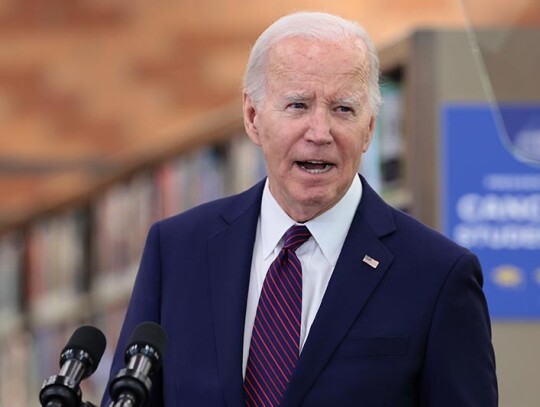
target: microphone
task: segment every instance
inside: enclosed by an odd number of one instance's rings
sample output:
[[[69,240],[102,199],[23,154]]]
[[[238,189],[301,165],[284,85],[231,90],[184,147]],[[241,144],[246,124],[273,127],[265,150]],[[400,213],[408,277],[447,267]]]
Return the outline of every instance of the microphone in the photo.
[[[60,357],[60,370],[59,375],[52,376],[47,380],[45,380],[39,395],[41,405],[45,407],[79,407],[82,403],[81,399],[82,395],[79,385],[81,381],[94,373],[100,361],[106,346],[106,339],[103,333],[97,328],[90,326],[82,326],[75,331],[62,351]]]
[[[109,394],[111,398],[111,402],[108,406],[119,407],[140,407],[144,406],[150,392],[152,384],[149,376],[161,368],[163,354],[167,343],[167,338],[165,333],[161,326],[152,322],[144,322],[136,327],[126,348],[125,353],[125,358],[126,368],[122,369],[112,380],[109,386]]]

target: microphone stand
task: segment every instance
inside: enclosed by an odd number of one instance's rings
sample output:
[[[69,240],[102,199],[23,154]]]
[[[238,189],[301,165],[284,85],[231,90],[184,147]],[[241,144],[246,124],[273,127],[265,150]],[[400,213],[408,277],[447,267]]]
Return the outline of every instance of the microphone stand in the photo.
[[[78,384],[75,388],[70,380],[71,376],[63,374],[63,370],[69,370],[74,361],[68,361],[65,365],[60,375],[53,376],[46,380],[40,394],[40,402],[43,407],[96,407],[93,403],[82,401],[82,393]]]

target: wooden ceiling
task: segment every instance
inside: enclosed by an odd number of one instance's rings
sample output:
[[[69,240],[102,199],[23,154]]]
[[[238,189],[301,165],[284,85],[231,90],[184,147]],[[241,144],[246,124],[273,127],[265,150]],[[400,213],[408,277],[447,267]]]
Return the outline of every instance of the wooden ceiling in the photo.
[[[163,151],[181,140],[189,132],[240,112],[240,82],[250,46],[262,30],[279,16],[298,10],[324,10],[358,20],[371,34],[379,47],[392,42],[418,27],[464,27],[468,20],[479,26],[516,25],[540,25],[540,3],[536,0],[406,0],[339,0],[265,1],[249,2],[237,0],[162,1],[50,0],[0,0],[0,228],[26,219],[40,211],[82,194],[98,182]]]

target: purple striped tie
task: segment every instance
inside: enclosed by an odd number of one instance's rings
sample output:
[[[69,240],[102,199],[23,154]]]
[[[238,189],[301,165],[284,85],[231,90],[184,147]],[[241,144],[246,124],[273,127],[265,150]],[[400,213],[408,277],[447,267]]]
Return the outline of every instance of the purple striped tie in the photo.
[[[301,314],[302,304],[302,275],[301,264],[295,252],[311,235],[308,229],[304,226],[294,225],[285,234],[285,243],[277,258],[271,264],[264,281],[256,313],[245,376],[244,387],[246,395],[246,405],[250,407],[273,407],[279,405],[294,370],[299,354]]]

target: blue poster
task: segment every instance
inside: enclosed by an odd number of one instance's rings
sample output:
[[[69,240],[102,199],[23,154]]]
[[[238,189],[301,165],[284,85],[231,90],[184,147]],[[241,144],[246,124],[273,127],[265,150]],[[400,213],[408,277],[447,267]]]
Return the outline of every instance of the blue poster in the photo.
[[[441,209],[443,232],[455,241],[477,254],[482,264],[484,275],[484,287],[492,319],[503,320],[540,320],[540,105],[501,105],[495,109],[487,105],[448,104],[442,108],[442,135],[441,158],[442,162]]]

